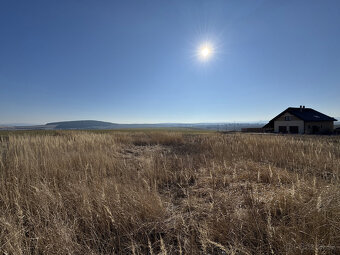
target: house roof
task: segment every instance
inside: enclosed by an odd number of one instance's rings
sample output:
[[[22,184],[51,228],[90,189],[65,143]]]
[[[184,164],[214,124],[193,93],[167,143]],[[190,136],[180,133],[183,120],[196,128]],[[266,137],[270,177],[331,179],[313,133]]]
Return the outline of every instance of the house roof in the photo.
[[[264,128],[269,128],[274,127],[274,121],[285,113],[287,112],[291,114],[304,121],[312,122],[317,121],[337,121],[336,119],[319,112],[311,108],[299,108],[289,107],[271,120],[270,121],[269,123],[264,126]]]

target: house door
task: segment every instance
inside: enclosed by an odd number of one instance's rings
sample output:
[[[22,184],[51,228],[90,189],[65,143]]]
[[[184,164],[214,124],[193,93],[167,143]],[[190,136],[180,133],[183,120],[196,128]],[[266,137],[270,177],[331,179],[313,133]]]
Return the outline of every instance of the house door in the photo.
[[[297,126],[290,126],[289,128],[289,132],[295,134],[299,133],[299,127]]]
[[[285,126],[279,126],[279,133],[287,133],[287,127]]]

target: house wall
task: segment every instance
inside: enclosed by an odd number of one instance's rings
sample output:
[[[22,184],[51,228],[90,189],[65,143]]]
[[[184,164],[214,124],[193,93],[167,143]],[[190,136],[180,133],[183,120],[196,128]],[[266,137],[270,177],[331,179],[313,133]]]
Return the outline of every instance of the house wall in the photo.
[[[313,132],[313,127],[317,127],[318,130],[320,130],[316,133],[333,133],[334,129],[334,125],[333,121],[321,121],[319,122],[305,122],[305,133],[308,134],[312,134]]]
[[[286,126],[287,128],[287,132],[289,132],[289,127],[292,126],[298,126],[299,132],[300,134],[304,133],[304,121],[300,120],[294,120],[296,121],[291,120],[293,121],[274,121],[274,132],[278,133],[279,131],[279,127],[282,126]]]
[[[298,130],[300,134],[304,133],[304,121],[301,120],[294,115],[291,114],[287,112],[274,121],[274,132],[278,133],[279,132],[279,128],[280,126],[284,126],[287,128],[287,132],[289,132],[289,127],[292,126],[297,126],[299,130]],[[290,121],[286,121],[284,117],[289,116],[291,120]]]

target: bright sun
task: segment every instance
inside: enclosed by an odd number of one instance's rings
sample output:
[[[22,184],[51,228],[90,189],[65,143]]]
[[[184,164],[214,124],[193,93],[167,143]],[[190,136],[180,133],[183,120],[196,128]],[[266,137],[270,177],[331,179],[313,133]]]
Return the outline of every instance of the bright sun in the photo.
[[[204,43],[206,44],[202,44],[199,48],[198,51],[198,55],[201,60],[205,61],[211,58],[211,57],[213,53],[213,47],[208,43]]]

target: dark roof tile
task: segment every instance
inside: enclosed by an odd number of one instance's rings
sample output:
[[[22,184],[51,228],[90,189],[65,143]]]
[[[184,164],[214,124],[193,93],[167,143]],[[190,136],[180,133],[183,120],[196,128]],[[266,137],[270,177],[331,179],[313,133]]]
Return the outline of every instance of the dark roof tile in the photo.
[[[302,120],[307,121],[335,121],[337,120],[333,118],[317,111],[313,109],[309,108],[297,108],[289,107],[286,111],[294,115]]]

